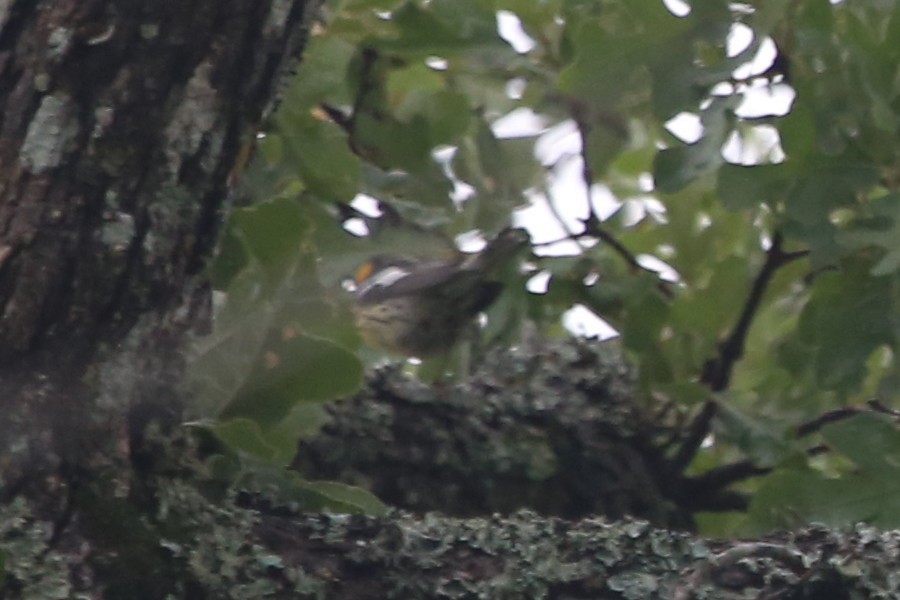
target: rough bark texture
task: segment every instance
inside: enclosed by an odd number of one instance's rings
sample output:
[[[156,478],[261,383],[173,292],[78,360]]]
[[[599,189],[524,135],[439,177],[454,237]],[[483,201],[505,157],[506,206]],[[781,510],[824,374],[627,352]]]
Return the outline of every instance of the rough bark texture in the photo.
[[[659,447],[662,437],[679,436],[642,413],[635,405],[632,377],[615,344],[571,340],[559,342],[544,341],[532,348],[496,349],[488,353],[473,376],[457,384],[427,385],[403,374],[398,368],[385,368],[374,376],[361,394],[330,406],[331,418],[318,435],[301,442],[295,462],[296,469],[311,479],[335,479],[366,487],[392,506],[417,511],[438,510],[448,515],[471,516],[531,508],[545,514],[574,518],[601,514],[609,517],[640,516],[660,526],[689,529],[693,520],[684,495],[688,484],[672,467]]]
[[[0,411],[4,417],[0,422],[0,479],[7,484],[0,499],[41,478],[43,473],[79,469],[92,455],[107,456],[116,442],[127,452],[129,426],[136,435],[151,415],[175,419],[179,413],[173,383],[181,376],[181,346],[185,330],[199,322],[207,294],[191,281],[210,252],[229,196],[229,177],[240,165],[285,73],[296,60],[316,3],[303,0],[151,0],[141,1],[87,0],[48,2],[12,0],[0,3]]]
[[[173,482],[163,489],[158,512],[140,523],[116,512],[104,519],[92,514],[73,524],[52,547],[46,543],[52,529],[18,504],[0,507],[0,542],[7,548],[6,598],[102,597],[135,600],[163,598],[278,598],[404,600],[429,599],[489,599],[742,600],[749,598],[839,600],[900,598],[900,534],[860,526],[846,533],[811,529],[750,542],[705,540],[652,527],[637,521],[609,522],[595,518],[574,522],[522,512],[508,517],[457,519],[431,515],[420,517],[397,513],[380,518],[345,515],[268,515],[210,504],[190,486]],[[79,532],[124,517],[131,530],[109,529],[119,552],[87,566]]]
[[[308,1],[207,0],[12,2],[0,4],[0,270],[0,359],[11,360],[54,339],[89,349],[100,340],[115,341],[146,309],[164,310],[177,300],[189,275],[198,272],[213,243],[228,193],[228,175],[238,166],[242,146],[251,142],[287,61],[297,58]]]

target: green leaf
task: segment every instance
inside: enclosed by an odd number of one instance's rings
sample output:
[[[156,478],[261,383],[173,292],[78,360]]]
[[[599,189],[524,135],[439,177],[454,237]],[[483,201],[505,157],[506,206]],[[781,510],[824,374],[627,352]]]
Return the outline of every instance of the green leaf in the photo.
[[[357,117],[355,123],[355,140],[368,160],[384,168],[400,168],[414,172],[424,171],[431,160],[431,151],[434,147],[428,134],[428,125],[424,116],[420,115],[415,116],[406,123],[401,123],[386,115],[361,113]]]
[[[329,419],[329,415],[323,404],[311,403],[302,403],[294,406],[290,413],[266,432],[271,438],[284,440],[290,444],[290,456],[293,456],[297,439],[315,435]]]
[[[750,514],[754,525],[761,529],[796,525],[816,521],[831,527],[847,527],[862,520],[886,529],[900,527],[900,433],[891,423],[879,416],[864,413],[824,427],[822,433],[830,448],[853,461],[857,468],[828,478],[820,471],[795,464],[779,470],[767,479],[752,501]]]
[[[216,327],[213,333],[199,341],[191,362],[189,374],[196,390],[193,407],[201,416],[210,417],[218,414],[224,406],[232,400],[251,372],[254,360],[267,337],[272,317],[271,308],[262,300],[263,276],[259,269],[248,267],[230,283],[227,306],[216,315]]]
[[[240,239],[247,255],[265,272],[268,285],[275,286],[293,269],[300,254],[300,242],[309,232],[308,223],[304,218],[298,204],[292,200],[278,198],[234,212],[231,228],[234,236]]]
[[[392,39],[370,39],[369,43],[387,52],[391,52],[410,57],[417,56],[425,57],[430,56],[451,57],[457,54],[487,47],[499,52],[511,52],[508,46],[497,34],[494,15],[490,6],[476,0],[436,0],[425,5],[414,2],[406,2],[392,14],[392,20],[400,33]]]
[[[308,481],[303,484],[304,488],[327,498],[330,503],[335,503],[350,508],[352,512],[359,512],[371,515],[384,515],[387,511],[387,507],[371,493],[361,488],[331,481]]]
[[[304,50],[304,56],[283,101],[288,106],[282,113],[292,112],[296,114],[307,112],[325,99],[334,104],[345,104],[350,100],[347,78],[350,62],[355,52],[355,46],[347,41],[337,36],[313,36]]]
[[[358,187],[361,169],[359,159],[349,148],[346,134],[337,124],[319,119],[310,113],[296,114],[281,113],[277,120],[279,131],[283,137],[286,156],[302,180],[310,190],[325,198],[341,201],[346,201],[355,195]]]
[[[595,178],[601,177],[606,171],[608,167],[627,146],[627,134],[620,127],[625,128],[622,124],[606,126],[600,125],[591,128],[585,142],[584,154],[588,161],[592,173]]]
[[[882,481],[890,488],[895,490],[894,494],[900,493],[900,432],[897,427],[884,417],[870,413],[861,413],[845,420],[829,424],[822,429],[822,435],[829,447],[847,457],[874,479]],[[895,522],[900,523],[900,515],[896,515]]]
[[[675,192],[701,176],[713,171],[723,163],[722,148],[732,128],[733,110],[739,101],[739,97],[730,96],[723,98],[714,98],[709,106],[702,112],[701,119],[704,129],[702,137],[695,143],[661,150],[656,156],[653,169],[655,185],[658,190],[665,192]]]
[[[430,141],[433,147],[442,144],[451,144],[456,142],[459,136],[466,132],[472,122],[472,110],[465,95],[454,92],[446,91],[434,94],[429,97],[425,109],[429,130]]]
[[[883,278],[869,276],[870,266],[857,261],[845,263],[840,271],[822,274],[817,281],[811,299],[802,312],[797,335],[811,350],[810,360],[820,388],[851,391],[861,384],[866,372],[866,364],[870,354],[883,344],[893,347],[896,342],[893,326],[887,326],[894,321],[895,308],[890,282]]]
[[[639,282],[634,282],[628,293],[630,299],[628,314],[622,330],[623,341],[628,348],[638,351],[644,351],[657,348],[660,340],[660,332],[667,322],[671,307],[660,294],[653,280],[648,277]]]
[[[779,123],[778,129],[782,147],[789,160],[801,163],[807,159],[815,150],[816,126],[812,112],[809,107],[801,103],[797,103],[788,114]]]
[[[787,211],[789,216],[801,222],[815,225],[828,216],[834,208],[851,205],[855,202],[857,193],[877,183],[878,173],[873,164],[861,157],[849,153],[836,158],[817,157],[804,165],[787,203]]]
[[[376,515],[384,514],[387,509],[374,495],[360,488],[335,482],[309,482],[296,472],[268,462],[258,461],[248,458],[245,462],[244,472],[236,485],[243,489],[262,494],[272,503],[295,507],[308,512],[319,512],[328,511],[342,513],[360,513]]]
[[[786,163],[771,165],[743,166],[728,164],[722,165],[718,171],[717,184],[717,193],[725,208],[736,211],[751,209],[755,209],[762,205],[778,205],[783,201],[792,182],[793,174],[792,166]]]
[[[597,21],[589,19],[573,25],[575,32],[573,38],[576,50],[576,59],[560,72],[557,84],[561,92],[578,95],[599,106],[615,106],[628,88],[638,86],[644,72],[644,62],[647,51],[647,40],[637,35],[612,35],[601,26]]]
[[[535,137],[527,137],[499,139],[495,137],[487,122],[479,120],[475,123],[474,134],[465,136],[451,162],[452,169],[457,178],[474,188],[474,194],[467,198],[449,229],[454,233],[462,233],[476,229],[486,232],[495,232],[509,224],[513,210],[524,203],[523,195],[525,188],[539,183],[544,169],[533,159]]]
[[[746,257],[731,255],[704,265],[709,272],[707,281],[694,283],[688,292],[679,296],[672,304],[672,313],[673,321],[680,329],[704,336],[707,340],[706,350],[711,354],[714,350],[713,345],[736,321],[736,310],[745,298],[750,286],[750,266]]]
[[[297,439],[312,435],[327,421],[328,417],[321,405],[311,404],[301,404],[294,407],[287,416],[270,427],[263,429],[259,422],[243,417],[233,418],[213,423],[210,427],[214,434],[232,450],[251,455],[258,459],[280,465],[287,465],[296,452]]]
[[[265,460],[270,460],[278,454],[278,449],[269,442],[257,422],[244,418],[236,418],[214,424],[212,429],[216,436],[230,448],[234,450],[251,454]]]
[[[881,248],[885,252],[880,260],[872,267],[871,274],[877,276],[886,275],[896,272],[900,266],[900,194],[890,193],[872,201],[870,205],[872,217],[861,219],[852,224],[844,231],[837,235],[837,241],[847,248],[854,250],[862,250],[873,246]]]
[[[737,395],[726,395],[719,404],[717,430],[718,434],[729,443],[739,448],[759,466],[763,467],[775,465],[786,457],[797,451],[787,440],[787,424],[759,415],[753,415],[738,408],[734,400]]]
[[[247,264],[248,259],[247,252],[238,234],[234,229],[233,221],[229,221],[221,236],[217,247],[217,251],[208,269],[208,275],[212,286],[217,289],[225,289]]]
[[[256,359],[254,368],[232,402],[223,411],[223,417],[245,416],[267,427],[279,422],[300,402],[321,402],[350,394],[360,387],[362,376],[362,366],[355,354],[328,340],[286,330],[272,335]]]
[[[762,485],[753,496],[748,513],[748,527],[752,533],[771,531],[775,529],[794,529],[812,521],[816,521],[837,526],[846,526],[856,521],[853,512],[843,510],[848,501],[845,485],[828,481],[821,473],[807,467],[792,466],[777,471],[765,479]]]

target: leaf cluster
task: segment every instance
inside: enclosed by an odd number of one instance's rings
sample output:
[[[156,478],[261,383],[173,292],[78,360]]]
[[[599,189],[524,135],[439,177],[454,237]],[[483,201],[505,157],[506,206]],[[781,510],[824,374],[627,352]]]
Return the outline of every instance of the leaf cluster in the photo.
[[[764,2],[760,3],[695,2],[679,17],[658,0],[430,0],[335,0],[324,4],[321,28],[313,30],[305,57],[240,184],[254,204],[235,210],[211,273],[222,298],[214,334],[197,359],[204,415],[221,418],[214,427],[233,449],[278,462],[287,456],[293,436],[316,427],[319,402],[356,390],[362,373],[341,280],[384,240],[352,236],[341,226],[353,199],[374,198],[416,228],[448,239],[468,235],[489,236],[511,222],[531,222],[537,236],[533,257],[509,281],[488,325],[509,341],[527,318],[548,334],[563,333],[562,318],[576,305],[608,323],[637,367],[642,400],[675,406],[688,431],[678,460],[695,473],[747,458],[772,475],[742,483],[746,492],[757,492],[744,526],[763,527],[814,518],[840,522],[864,519],[897,524],[883,487],[900,434],[884,417],[860,417],[801,437],[796,426],[834,407],[896,398],[900,145],[900,12],[893,3]],[[540,127],[512,137],[500,131],[510,114],[534,118]],[[498,32],[498,18],[521,26],[521,39],[510,41]],[[402,239],[412,249],[427,248],[429,235]],[[540,238],[537,223],[560,233],[560,240]],[[577,142],[555,151],[552,141],[568,135]],[[565,173],[576,173],[574,185],[559,185]],[[808,452],[819,443],[829,446],[827,454]],[[709,527],[735,528],[733,520]],[[687,133],[676,124],[694,123]]]

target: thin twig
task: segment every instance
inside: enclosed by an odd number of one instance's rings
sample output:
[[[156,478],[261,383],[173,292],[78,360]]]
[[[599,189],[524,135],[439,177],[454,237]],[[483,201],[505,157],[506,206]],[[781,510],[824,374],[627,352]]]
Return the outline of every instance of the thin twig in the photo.
[[[848,406],[826,412],[811,420],[796,426],[794,429],[796,436],[800,438],[805,437],[822,429],[825,425],[843,420],[867,410],[859,407],[852,406]]]
[[[884,414],[896,419],[900,419],[900,411],[898,411],[886,406],[877,399],[867,401],[866,406],[848,406],[828,411],[811,420],[796,426],[794,430],[797,437],[802,438],[819,431],[826,425],[843,420],[862,413],[873,413]]]
[[[595,180],[595,176],[591,167],[587,151],[590,133],[592,129],[592,124],[586,116],[586,109],[582,104],[572,102],[569,107],[578,131],[581,143],[582,177],[586,195],[585,201],[589,212],[588,216],[584,221],[585,233],[597,237],[616,252],[634,270],[648,270],[639,263],[636,256],[627,249],[624,245],[602,226],[602,222],[594,209],[591,196],[591,190]]]
[[[581,142],[582,176],[586,194],[586,203],[589,213],[587,218],[583,220],[585,234],[599,239],[623,259],[634,272],[648,272],[658,278],[660,273],[640,264],[636,256],[630,251],[613,235],[604,227],[601,220],[594,209],[591,196],[591,191],[595,178],[587,152],[589,144],[588,138],[592,129],[591,121],[586,117],[586,110],[583,105],[572,102],[570,106],[570,112],[578,130]],[[614,135],[627,136],[627,132],[619,121],[614,115],[605,113],[594,116],[597,121]],[[659,290],[670,300],[674,295],[669,283],[659,278]]]
[[[658,279],[658,290],[668,299],[673,299],[674,293],[670,283],[660,278],[658,272],[643,265],[639,262],[636,256],[632,253],[614,236],[602,226],[602,223],[592,210],[590,216],[584,221],[585,227],[585,234],[590,235],[599,239],[607,245],[627,263],[633,272],[644,272],[649,273]]]
[[[584,220],[585,229],[585,233],[598,238],[617,253],[629,266],[633,271],[642,270],[652,272],[658,275],[655,271],[648,269],[639,263],[636,256],[632,253],[614,236],[602,226],[602,223],[592,209],[589,217]]]
[[[886,405],[880,400],[876,398],[874,398],[866,402],[872,411],[890,416],[895,418],[900,419],[900,411],[892,408]]]
[[[533,242],[531,247],[547,247],[570,241],[580,241],[583,239],[593,239],[597,236],[583,232],[582,233],[574,234],[548,241],[540,242]]]

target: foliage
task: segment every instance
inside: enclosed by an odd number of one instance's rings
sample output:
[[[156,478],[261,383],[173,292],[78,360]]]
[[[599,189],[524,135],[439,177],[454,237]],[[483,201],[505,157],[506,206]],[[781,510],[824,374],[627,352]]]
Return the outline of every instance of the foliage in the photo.
[[[896,398],[900,156],[900,11],[893,2],[694,2],[677,17],[659,0],[334,0],[324,6],[322,27],[313,32],[304,60],[242,184],[256,203],[235,211],[211,274],[226,299],[218,309],[215,335],[200,354],[195,371],[205,385],[203,415],[235,418],[214,425],[231,446],[256,457],[283,460],[292,433],[313,429],[316,403],[355,390],[362,371],[341,280],[384,240],[349,235],[340,227],[339,210],[361,193],[382,201],[408,222],[453,237],[475,231],[487,237],[529,213],[518,211],[530,200],[569,228],[564,245],[540,242],[489,317],[488,333],[512,337],[525,317],[558,334],[561,315],[578,304],[614,326],[638,370],[643,399],[674,403],[687,414],[711,399],[721,403],[713,444],[691,454],[695,472],[748,457],[773,474],[742,484],[747,492],[762,487],[742,526],[758,529],[816,518],[838,523],[871,518],[884,525],[898,525],[885,489],[900,434],[882,419],[860,418],[820,430],[821,440],[835,451],[811,460],[806,452],[818,433],[800,436],[796,426],[830,409],[878,397],[888,404]],[[513,137],[498,134],[497,123],[514,111],[540,118],[541,130]],[[497,14],[522,26],[527,43],[517,51],[497,30]],[[577,139],[574,151],[546,152],[547,139],[569,130]],[[559,196],[558,178],[573,165],[583,180]],[[760,98],[794,95],[789,110],[772,112]],[[546,291],[529,292],[524,282],[540,272],[549,282]],[[684,119],[699,124],[693,138],[675,126]],[[752,60],[766,48],[775,49],[768,61]],[[743,519],[736,517],[717,528],[734,530]],[[404,238],[412,251],[429,242]]]

